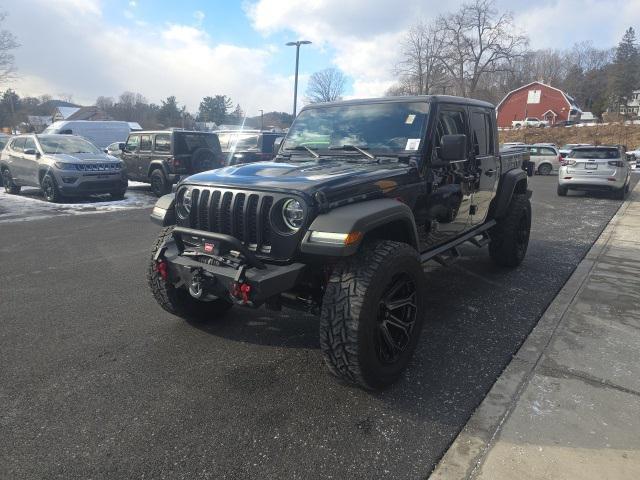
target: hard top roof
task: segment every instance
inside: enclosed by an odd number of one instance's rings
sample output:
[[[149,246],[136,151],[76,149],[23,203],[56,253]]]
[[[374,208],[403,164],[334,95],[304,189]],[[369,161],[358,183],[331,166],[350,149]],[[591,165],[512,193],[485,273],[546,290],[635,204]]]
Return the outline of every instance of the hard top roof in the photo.
[[[183,130],[148,130],[132,131],[129,135],[150,134],[161,134],[159,133],[166,134],[176,133],[205,134],[216,134],[217,132],[200,131],[192,130]]]
[[[319,108],[343,105],[354,105],[380,103],[416,103],[420,102],[427,103],[445,103],[462,105],[475,106],[494,109],[494,105],[484,101],[461,97],[445,95],[419,95],[415,96],[397,96],[373,98],[357,99],[323,103],[313,104],[305,106],[302,110],[313,108]]]

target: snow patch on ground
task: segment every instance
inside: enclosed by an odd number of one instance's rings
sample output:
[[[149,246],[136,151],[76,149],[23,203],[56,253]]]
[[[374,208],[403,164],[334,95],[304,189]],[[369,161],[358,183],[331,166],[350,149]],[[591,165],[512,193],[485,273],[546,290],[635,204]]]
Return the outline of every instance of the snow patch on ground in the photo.
[[[57,204],[47,202],[39,189],[23,187],[19,195],[9,195],[4,190],[0,191],[0,224],[14,222],[44,219],[62,215],[77,215],[109,212],[141,208],[151,208],[155,203],[157,199],[152,193],[148,184],[130,181],[124,200],[115,201],[111,200],[109,195],[99,195],[88,197],[69,199]]]

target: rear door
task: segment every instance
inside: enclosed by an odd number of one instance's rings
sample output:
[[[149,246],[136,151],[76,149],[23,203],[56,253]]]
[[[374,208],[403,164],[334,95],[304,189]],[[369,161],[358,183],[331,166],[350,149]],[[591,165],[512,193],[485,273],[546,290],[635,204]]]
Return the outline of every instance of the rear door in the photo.
[[[494,196],[499,177],[497,154],[495,150],[495,140],[494,136],[495,126],[494,116],[490,110],[472,107],[470,111],[470,125],[472,165],[476,178],[471,203],[471,225],[478,225],[483,224],[487,216],[490,204]]]
[[[166,164],[169,172],[175,173],[175,169],[172,164],[173,164],[171,157],[171,133],[158,133],[154,137],[153,155],[151,161],[159,160]]]

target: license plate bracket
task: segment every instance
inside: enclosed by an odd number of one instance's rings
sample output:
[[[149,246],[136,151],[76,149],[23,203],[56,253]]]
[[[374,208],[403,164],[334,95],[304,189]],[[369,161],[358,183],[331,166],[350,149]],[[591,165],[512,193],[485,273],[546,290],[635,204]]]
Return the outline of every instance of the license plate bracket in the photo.
[[[595,163],[585,163],[585,169],[590,170],[596,170],[597,168],[597,164]]]

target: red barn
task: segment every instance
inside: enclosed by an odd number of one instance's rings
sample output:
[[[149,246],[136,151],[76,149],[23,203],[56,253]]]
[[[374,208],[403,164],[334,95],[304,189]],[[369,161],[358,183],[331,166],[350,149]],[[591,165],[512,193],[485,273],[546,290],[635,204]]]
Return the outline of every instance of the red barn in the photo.
[[[528,117],[535,117],[541,120],[545,120],[552,124],[560,121],[573,120],[578,120],[581,113],[580,109],[576,106],[574,99],[563,91],[540,82],[532,82],[508,93],[502,101],[497,105],[497,123],[500,128],[511,128],[514,121],[521,121]]]

